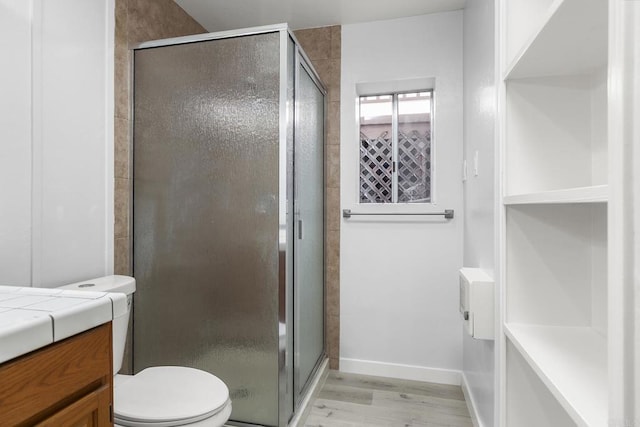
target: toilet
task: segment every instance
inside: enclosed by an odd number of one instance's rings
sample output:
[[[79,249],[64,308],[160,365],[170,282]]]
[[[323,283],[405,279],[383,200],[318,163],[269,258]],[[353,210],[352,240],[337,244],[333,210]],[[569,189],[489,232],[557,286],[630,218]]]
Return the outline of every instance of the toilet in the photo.
[[[231,414],[232,407],[228,388],[219,378],[205,371],[186,367],[172,366],[149,367],[134,375],[121,375],[116,373],[121,369],[133,294],[135,290],[135,279],[127,276],[113,275],[62,286],[63,289],[126,294],[128,310],[121,316],[113,319],[112,327],[113,339],[114,405],[114,417],[115,427],[167,427],[176,426],[199,427],[221,427],[227,422]]]

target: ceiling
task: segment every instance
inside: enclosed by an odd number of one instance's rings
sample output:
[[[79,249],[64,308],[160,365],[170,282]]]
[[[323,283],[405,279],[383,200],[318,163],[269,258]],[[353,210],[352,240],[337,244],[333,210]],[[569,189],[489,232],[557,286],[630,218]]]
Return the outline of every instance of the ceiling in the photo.
[[[210,32],[220,31],[287,22],[293,29],[309,28],[332,25],[340,25],[398,18],[462,9],[466,0],[175,0],[180,6]]]

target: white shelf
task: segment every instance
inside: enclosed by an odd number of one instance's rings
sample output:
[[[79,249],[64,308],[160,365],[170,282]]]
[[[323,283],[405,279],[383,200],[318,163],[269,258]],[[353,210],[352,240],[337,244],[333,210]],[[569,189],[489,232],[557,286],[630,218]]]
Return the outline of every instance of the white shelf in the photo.
[[[605,338],[589,327],[568,327],[544,326],[509,323],[505,325],[506,335],[534,371],[573,420],[580,426],[606,426],[608,422],[607,343]]]
[[[508,205],[533,204],[548,204],[571,203],[606,203],[608,200],[608,185],[599,185],[597,186],[583,187],[531,193],[506,196],[503,199],[503,204]]]
[[[541,76],[586,74],[599,67],[606,65],[607,59],[607,30],[608,2],[604,0],[556,0],[551,5],[541,25],[519,52],[506,70],[505,79],[514,79]]]

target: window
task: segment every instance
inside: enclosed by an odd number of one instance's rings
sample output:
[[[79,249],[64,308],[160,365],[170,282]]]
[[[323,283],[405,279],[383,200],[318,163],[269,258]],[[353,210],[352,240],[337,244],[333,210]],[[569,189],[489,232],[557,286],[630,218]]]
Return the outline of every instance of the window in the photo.
[[[433,89],[416,92],[387,94],[372,96],[361,96],[359,100],[360,122],[360,203],[431,203],[431,190],[432,152],[431,135],[433,111]]]

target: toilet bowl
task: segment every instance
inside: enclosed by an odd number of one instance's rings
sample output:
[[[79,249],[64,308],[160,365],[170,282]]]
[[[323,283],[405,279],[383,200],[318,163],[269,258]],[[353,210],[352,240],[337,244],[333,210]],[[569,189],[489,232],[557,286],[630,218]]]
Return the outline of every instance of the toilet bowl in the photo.
[[[114,417],[115,427],[169,427],[176,426],[199,427],[222,427],[229,419],[232,409],[228,388],[219,378],[207,372],[193,368],[176,366],[165,366],[149,367],[134,375],[117,375],[122,365],[132,298],[135,288],[135,278],[115,275],[88,280],[60,287],[66,289],[100,292],[123,293],[127,296],[127,309],[125,314],[113,319],[112,329],[113,333]]]
[[[114,379],[114,391],[115,425],[124,427],[161,426],[186,425],[190,427],[208,427],[221,426],[230,418],[231,406],[226,385],[215,376],[203,371],[186,367],[164,366],[147,368],[133,376],[125,375],[116,375]]]

